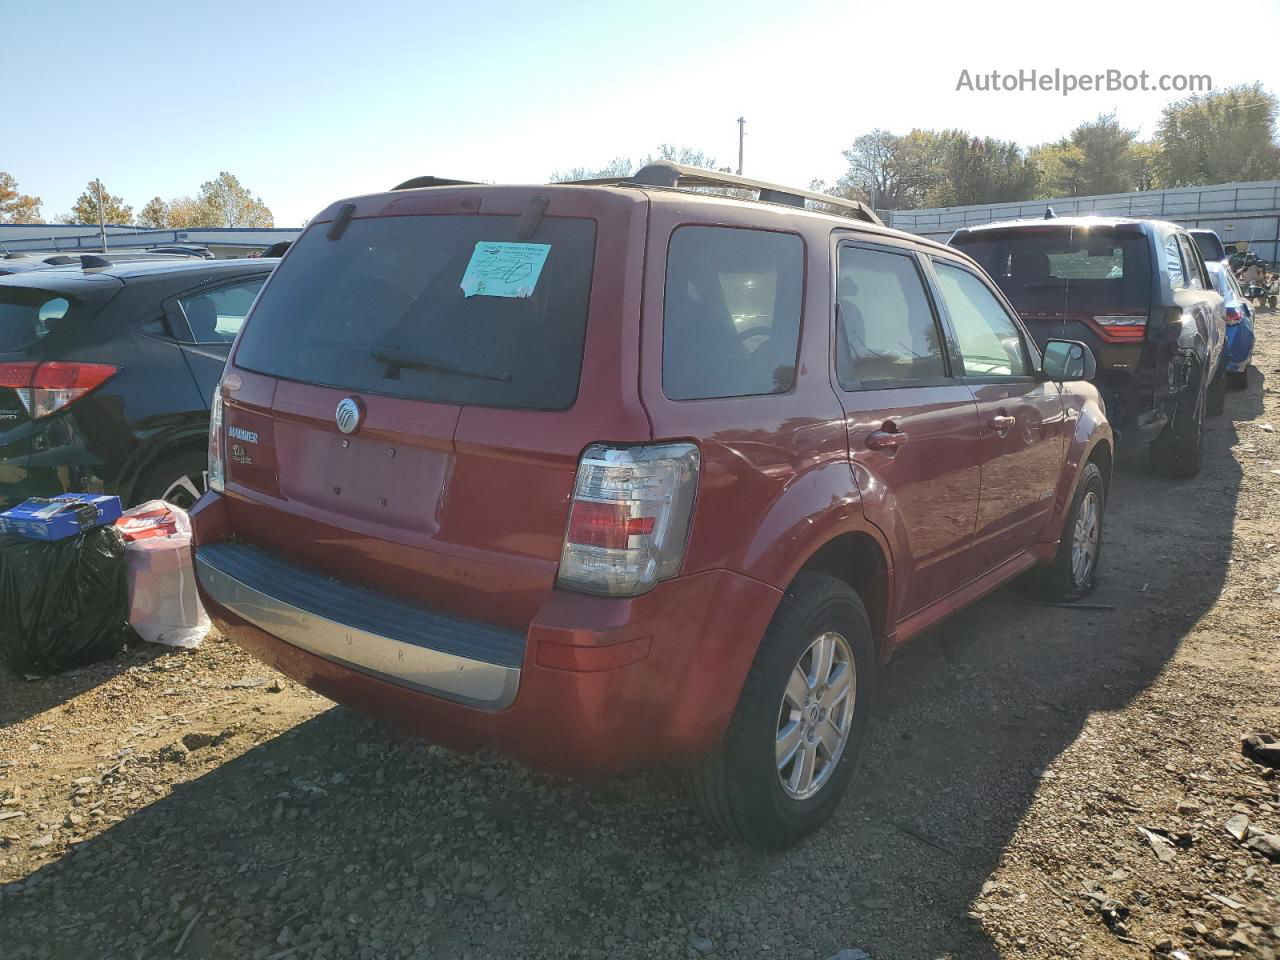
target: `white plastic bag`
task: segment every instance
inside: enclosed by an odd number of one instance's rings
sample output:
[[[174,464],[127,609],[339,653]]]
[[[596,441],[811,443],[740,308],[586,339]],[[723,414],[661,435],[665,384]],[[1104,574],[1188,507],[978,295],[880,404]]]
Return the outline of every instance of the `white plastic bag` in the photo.
[[[191,554],[191,527],[187,512],[165,501],[149,501],[125,512],[115,524],[124,538],[129,587],[130,625],[146,641],[182,648],[196,648],[210,631],[211,623],[199,599]]]

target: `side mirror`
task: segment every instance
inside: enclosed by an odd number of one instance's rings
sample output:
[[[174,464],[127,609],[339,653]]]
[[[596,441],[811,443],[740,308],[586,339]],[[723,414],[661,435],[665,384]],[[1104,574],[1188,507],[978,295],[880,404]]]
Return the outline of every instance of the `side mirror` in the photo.
[[[1045,379],[1059,382],[1068,381],[1085,381],[1092,380],[1096,373],[1096,360],[1090,348],[1084,342],[1065,340],[1048,340],[1044,349],[1041,369]]]

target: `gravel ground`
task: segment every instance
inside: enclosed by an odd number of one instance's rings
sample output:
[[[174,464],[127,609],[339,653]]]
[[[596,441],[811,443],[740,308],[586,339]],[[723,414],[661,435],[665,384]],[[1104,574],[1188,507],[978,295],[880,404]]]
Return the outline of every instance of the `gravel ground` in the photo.
[[[1118,470],[1108,516],[1103,585],[1086,608],[1037,607],[1008,588],[906,649],[887,670],[877,718],[850,795],[827,828],[788,854],[760,855],[711,838],[671,777],[647,774],[588,785],[540,777],[496,756],[459,757],[396,735],[277,676],[217,637],[193,654],[133,649],[112,662],[38,683],[0,677],[0,957],[24,958],[540,958],[765,957],[785,960],[1034,957],[1274,957],[1280,949],[1280,868],[1224,828],[1280,831],[1280,800],[1273,772],[1240,756],[1241,737],[1260,730],[1280,733],[1280,514],[1280,433],[1280,394],[1264,387],[1280,375],[1280,345],[1265,344],[1278,314],[1260,319],[1261,345],[1247,392],[1229,394],[1227,415],[1209,421],[1205,472],[1191,483],[1159,480],[1134,463]]]

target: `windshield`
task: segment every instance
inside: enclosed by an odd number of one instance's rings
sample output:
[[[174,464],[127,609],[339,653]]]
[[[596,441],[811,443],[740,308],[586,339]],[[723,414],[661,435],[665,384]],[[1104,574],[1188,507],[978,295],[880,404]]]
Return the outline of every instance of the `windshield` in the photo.
[[[1057,229],[1010,229],[957,237],[951,242],[975,259],[992,277],[1020,312],[1074,312],[1092,315],[1107,313],[1144,313],[1149,310],[1151,278],[1149,245],[1144,234],[1101,228],[1064,227]]]
[[[595,247],[595,223],[582,219],[545,217],[530,242],[518,242],[516,216],[398,216],[352,220],[339,240],[328,240],[326,224],[307,231],[271,277],[245,327],[235,362],[243,368],[291,380],[446,403],[538,409],[565,409],[577,398]]]
[[[41,289],[17,286],[0,287],[0,353],[22,351],[34,345],[45,337],[63,321],[73,309],[73,302],[78,309],[81,302],[71,300],[62,293]]]

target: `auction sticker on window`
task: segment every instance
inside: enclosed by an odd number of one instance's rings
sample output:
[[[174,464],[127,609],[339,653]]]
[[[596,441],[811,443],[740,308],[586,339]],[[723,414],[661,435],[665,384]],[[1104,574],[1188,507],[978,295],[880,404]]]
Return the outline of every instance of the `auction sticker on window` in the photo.
[[[481,241],[476,243],[473,254],[464,272],[460,285],[465,297],[480,295],[511,298],[527,298],[532,296],[551,247],[550,244],[511,242],[491,242]]]

